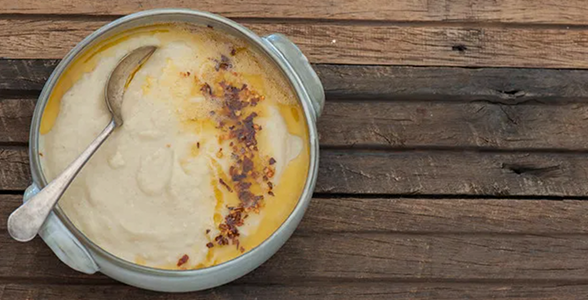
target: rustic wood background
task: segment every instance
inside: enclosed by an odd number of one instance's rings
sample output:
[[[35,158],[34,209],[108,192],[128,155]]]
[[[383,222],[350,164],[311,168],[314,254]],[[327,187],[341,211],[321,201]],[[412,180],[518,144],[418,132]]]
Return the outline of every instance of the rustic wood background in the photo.
[[[588,140],[588,1],[574,0],[228,0],[106,0],[0,0],[0,231],[0,299],[484,299],[588,299]],[[326,88],[327,103],[319,124],[322,163],[314,200],[298,231],[272,259],[250,274],[230,284],[204,292],[174,295],[151,292],[125,286],[100,274],[90,276],[75,272],[61,263],[39,239],[22,245],[10,239],[6,230],[6,216],[20,204],[23,190],[30,184],[27,143],[30,120],[38,93],[61,57],[90,32],[124,14],[159,7],[184,7],[215,12],[236,20],[260,34],[282,32],[296,42],[313,63]]]

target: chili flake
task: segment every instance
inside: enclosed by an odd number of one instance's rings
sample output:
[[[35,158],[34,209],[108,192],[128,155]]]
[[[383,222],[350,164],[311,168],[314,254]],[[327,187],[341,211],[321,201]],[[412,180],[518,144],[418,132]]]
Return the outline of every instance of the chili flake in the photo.
[[[220,184],[221,184],[226,187],[228,191],[232,193],[233,191],[225,181],[221,178],[222,179],[219,179]]]
[[[218,71],[222,69],[223,70],[227,70],[233,67],[232,66],[232,65],[229,58],[227,56],[223,55],[221,55],[221,57],[220,61],[217,61],[217,65],[215,66],[215,70]]]
[[[263,128],[254,122],[258,116],[256,112],[250,112],[246,108],[254,106],[265,98],[248,89],[247,85],[243,84],[239,87],[222,80],[219,84],[218,94],[214,94],[210,85],[206,84],[200,87],[204,94],[220,105],[218,109],[210,112],[210,116],[214,118],[218,128],[228,133],[222,135],[222,140],[229,140],[229,148],[231,163],[229,167],[229,177],[232,182],[231,187],[222,178],[218,181],[230,191],[235,190],[240,203],[235,207],[228,207],[229,212],[218,226],[220,233],[215,237],[212,243],[221,246],[231,244],[236,246],[238,250],[245,251],[240,245],[239,238],[240,234],[238,228],[244,225],[244,221],[250,213],[258,213],[263,204],[264,196],[252,192],[251,187],[259,178],[263,166],[256,165],[255,161],[259,154],[257,144],[257,132]],[[223,55],[217,63],[217,70],[227,70],[232,68],[230,59]],[[273,175],[274,170],[271,168],[263,172],[265,182]],[[218,151],[217,156],[222,155],[222,150]]]
[[[189,256],[186,254],[184,254],[179,260],[177,264],[178,267],[184,264],[189,260]]]

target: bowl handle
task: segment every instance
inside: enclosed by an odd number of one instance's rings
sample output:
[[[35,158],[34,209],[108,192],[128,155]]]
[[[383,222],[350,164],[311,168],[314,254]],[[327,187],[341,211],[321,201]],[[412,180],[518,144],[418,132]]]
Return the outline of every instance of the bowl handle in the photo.
[[[99,268],[90,254],[82,244],[77,239],[65,226],[52,211],[38,233],[38,234],[60,260],[71,268],[77,271],[88,274],[92,274],[98,272]],[[25,190],[23,199],[25,203],[31,197],[39,192],[38,188],[34,183]]]
[[[316,119],[322,114],[325,98],[323,86],[318,76],[311,66],[308,60],[298,47],[282,34],[273,34],[263,37],[263,39],[271,49],[284,59],[293,69],[309,95]]]

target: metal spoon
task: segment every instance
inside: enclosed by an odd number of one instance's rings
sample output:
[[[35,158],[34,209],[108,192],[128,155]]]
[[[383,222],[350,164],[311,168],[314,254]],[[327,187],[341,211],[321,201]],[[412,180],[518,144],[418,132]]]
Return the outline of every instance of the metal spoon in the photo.
[[[31,198],[17,209],[9,216],[7,225],[9,234],[17,241],[26,242],[32,240],[36,235],[53,208],[80,170],[111,133],[123,124],[121,110],[125,89],[137,70],[156,50],[156,46],[146,46],[134,50],[122,58],[109,77],[105,90],[105,100],[113,119],[91,144],[56,178],[52,181],[36,195]]]

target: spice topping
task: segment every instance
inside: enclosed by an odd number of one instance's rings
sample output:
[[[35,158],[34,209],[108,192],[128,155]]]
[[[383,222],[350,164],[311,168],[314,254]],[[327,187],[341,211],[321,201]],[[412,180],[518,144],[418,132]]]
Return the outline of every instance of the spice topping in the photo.
[[[216,85],[212,86],[208,83],[203,83],[200,89],[207,100],[217,104],[217,109],[210,112],[210,116],[219,129],[224,133],[218,139],[229,141],[229,149],[231,161],[229,168],[230,183],[219,178],[219,183],[225,187],[229,192],[235,191],[240,203],[235,207],[228,207],[229,212],[218,226],[220,232],[212,242],[220,246],[232,244],[236,246],[239,251],[246,251],[239,243],[239,227],[244,225],[244,219],[251,213],[258,213],[264,205],[264,195],[253,192],[252,186],[258,186],[265,181],[270,188],[268,195],[274,196],[272,190],[273,184],[268,180],[274,176],[275,170],[271,165],[276,163],[275,158],[262,159],[258,148],[257,133],[264,128],[255,122],[259,115],[253,108],[265,98],[258,94],[246,84],[237,85],[223,80]],[[222,54],[215,67],[216,72],[224,72],[233,68],[230,58]],[[215,156],[222,159],[224,150],[221,147]]]
[[[186,254],[184,254],[178,261],[177,266],[179,267],[186,263],[189,259],[189,256]]]

